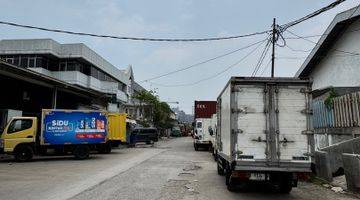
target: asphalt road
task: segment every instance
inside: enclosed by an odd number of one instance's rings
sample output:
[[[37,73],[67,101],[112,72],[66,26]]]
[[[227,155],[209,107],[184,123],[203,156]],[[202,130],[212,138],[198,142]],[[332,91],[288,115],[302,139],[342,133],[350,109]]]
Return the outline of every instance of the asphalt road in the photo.
[[[355,199],[354,197],[336,193],[323,187],[309,183],[302,183],[288,195],[280,194],[263,187],[256,187],[249,190],[235,193],[227,191],[224,178],[216,174],[216,164],[213,160],[210,153],[205,151],[195,152],[193,148],[191,138],[178,138],[157,143],[154,147],[143,145],[128,149],[116,149],[112,154],[106,155],[94,154],[91,159],[83,161],[77,161],[69,157],[43,158],[27,163],[13,163],[8,160],[0,161],[0,199],[70,199],[74,200],[117,199],[144,199],[148,200],[155,199],[185,199],[220,199],[224,200],[237,199],[247,200],[256,199],[314,199],[318,200]]]

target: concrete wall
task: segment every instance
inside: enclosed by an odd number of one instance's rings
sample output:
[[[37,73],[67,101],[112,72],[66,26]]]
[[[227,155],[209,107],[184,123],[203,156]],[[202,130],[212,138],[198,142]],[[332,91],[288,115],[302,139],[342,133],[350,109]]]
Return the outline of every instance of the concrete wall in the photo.
[[[360,155],[358,154],[348,154],[346,153],[342,155],[342,157],[344,165],[344,169],[347,185],[347,189],[354,192],[360,192]]]
[[[329,160],[331,168],[331,172],[333,173],[337,172],[340,168],[344,168],[342,154],[345,153],[356,154],[360,154],[360,138],[355,138],[350,140],[349,140],[332,145],[321,149],[321,151],[327,152],[329,155]]]
[[[314,90],[324,88],[331,86],[336,87],[345,87],[360,86],[360,56],[353,56],[336,51],[333,49],[344,50],[350,52],[360,52],[360,43],[359,36],[358,32],[354,31],[360,29],[360,20],[358,20],[351,25],[349,27],[335,44],[329,52],[316,67],[310,76],[313,80],[313,84],[312,89]]]

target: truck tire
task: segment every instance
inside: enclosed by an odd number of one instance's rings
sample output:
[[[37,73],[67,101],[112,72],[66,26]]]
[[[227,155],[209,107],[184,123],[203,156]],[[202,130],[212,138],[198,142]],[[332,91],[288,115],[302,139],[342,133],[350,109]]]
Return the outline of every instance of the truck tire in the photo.
[[[76,146],[73,152],[75,159],[79,160],[83,160],[88,158],[90,153],[90,148],[88,146],[84,145],[79,145],[77,146]]]
[[[292,188],[292,180],[291,176],[286,176],[282,178],[280,183],[279,185],[280,193],[287,194],[289,194],[291,192]]]
[[[194,142],[194,147],[195,151],[198,151],[199,149],[199,145],[195,143]]]
[[[231,175],[232,173],[230,169],[227,169],[225,174],[226,180],[226,184],[228,191],[232,192],[236,191],[236,186],[233,181],[232,182]]]
[[[217,162],[217,171],[218,175],[224,176],[225,174],[224,170],[219,162]]]
[[[33,158],[34,152],[32,147],[28,145],[22,145],[18,147],[17,146],[14,152],[14,156],[16,161],[21,162],[25,162],[29,161]]]
[[[111,143],[107,143],[103,145],[102,145],[98,151],[98,152],[103,154],[107,154],[111,153],[112,147]]]

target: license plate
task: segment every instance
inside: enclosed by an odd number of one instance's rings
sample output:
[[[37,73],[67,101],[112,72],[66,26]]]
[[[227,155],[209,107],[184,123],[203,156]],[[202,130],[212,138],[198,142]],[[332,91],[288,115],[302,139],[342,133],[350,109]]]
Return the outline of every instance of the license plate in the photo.
[[[259,173],[251,173],[250,178],[250,180],[254,180],[261,181],[265,180],[265,174]]]

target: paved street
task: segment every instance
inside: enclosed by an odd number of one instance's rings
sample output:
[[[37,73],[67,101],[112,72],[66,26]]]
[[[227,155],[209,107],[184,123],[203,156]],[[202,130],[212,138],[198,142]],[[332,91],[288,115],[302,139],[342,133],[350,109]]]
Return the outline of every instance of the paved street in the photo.
[[[69,157],[39,159],[28,163],[13,163],[6,160],[0,162],[0,199],[71,199],[76,200],[109,199],[228,199],[314,199],[318,200],[327,199],[356,199],[352,197],[335,193],[322,187],[308,183],[300,183],[299,187],[294,189],[290,195],[278,194],[272,191],[257,188],[244,192],[231,193],[227,191],[224,182],[224,177],[218,176],[216,172],[216,166],[210,153],[204,151],[198,152],[194,151],[191,138],[178,138],[160,142],[153,147],[145,145],[141,145],[135,148],[125,149],[116,149],[111,155],[92,155],[91,159],[83,161],[77,161]]]

